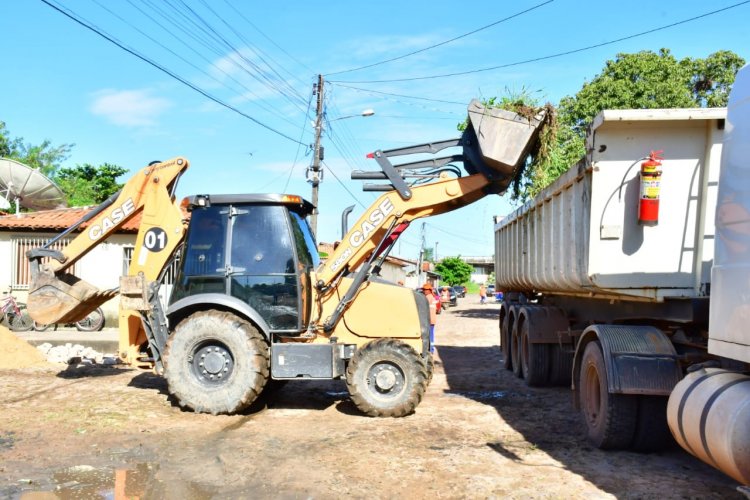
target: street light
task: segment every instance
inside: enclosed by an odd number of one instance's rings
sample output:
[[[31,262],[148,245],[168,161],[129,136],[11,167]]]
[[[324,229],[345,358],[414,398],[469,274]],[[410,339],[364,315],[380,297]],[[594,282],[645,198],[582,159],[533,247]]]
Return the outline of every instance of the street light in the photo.
[[[367,117],[372,116],[376,113],[373,109],[369,108],[364,110],[359,114],[345,116],[336,118],[332,120],[328,120],[330,124],[332,122],[350,118],[359,117]]]
[[[312,185],[312,203],[314,207],[313,211],[310,217],[310,224],[313,235],[317,236],[318,194],[318,187],[321,181],[320,173],[321,151],[321,146],[320,144],[323,126],[322,119],[322,113],[318,112],[315,123],[315,141],[313,153],[313,163],[310,169],[312,173],[312,177],[310,181]],[[364,110],[359,114],[340,117],[328,121],[329,123],[340,120],[356,117],[368,117],[376,114],[373,109],[369,108]],[[319,99],[319,111],[321,110],[321,103]]]

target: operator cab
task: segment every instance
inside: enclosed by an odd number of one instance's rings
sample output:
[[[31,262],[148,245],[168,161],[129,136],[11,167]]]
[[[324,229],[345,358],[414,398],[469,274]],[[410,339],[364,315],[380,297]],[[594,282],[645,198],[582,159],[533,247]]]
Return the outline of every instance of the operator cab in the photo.
[[[313,211],[313,205],[299,196],[275,194],[244,194],[240,195],[196,195],[184,199],[182,205],[191,215],[184,248],[170,301],[170,305],[182,299],[200,294],[223,294],[236,298],[248,305],[260,315],[274,334],[297,335],[305,329],[310,315],[312,298],[311,293],[310,272],[319,265],[319,257],[315,240],[306,218]]]

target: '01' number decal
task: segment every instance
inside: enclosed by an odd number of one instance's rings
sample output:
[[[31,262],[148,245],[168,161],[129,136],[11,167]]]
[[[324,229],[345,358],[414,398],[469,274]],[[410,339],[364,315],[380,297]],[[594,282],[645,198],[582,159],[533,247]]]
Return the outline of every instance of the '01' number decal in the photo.
[[[150,251],[154,252],[158,252],[164,249],[167,244],[167,234],[162,228],[154,227],[147,231],[144,236],[144,247]]]

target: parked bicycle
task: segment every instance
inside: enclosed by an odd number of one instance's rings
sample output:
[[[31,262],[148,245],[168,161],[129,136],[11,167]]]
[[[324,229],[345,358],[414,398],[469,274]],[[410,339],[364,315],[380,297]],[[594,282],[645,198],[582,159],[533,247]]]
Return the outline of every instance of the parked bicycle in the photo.
[[[16,301],[15,297],[9,292],[0,299],[0,311],[2,311],[2,317],[0,320],[5,322],[11,331],[27,331],[31,329],[33,325],[33,321],[27,311],[26,303]]]
[[[69,325],[75,326],[78,331],[92,332],[101,330],[103,328],[105,321],[104,313],[100,306],[98,307],[83,319],[74,323],[70,323]],[[57,324],[41,324],[34,321],[33,326],[36,331],[44,331],[52,327],[56,330],[58,326]]]

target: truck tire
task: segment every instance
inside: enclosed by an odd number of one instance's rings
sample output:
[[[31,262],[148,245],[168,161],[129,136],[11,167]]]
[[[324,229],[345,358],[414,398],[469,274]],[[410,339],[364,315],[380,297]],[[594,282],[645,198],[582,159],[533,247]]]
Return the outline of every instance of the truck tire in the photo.
[[[571,386],[572,374],[574,358],[573,353],[568,351],[567,349],[559,344],[549,344],[549,353],[551,361],[550,365],[549,384],[557,386]]]
[[[517,320],[512,323],[512,329],[510,333],[511,369],[515,376],[522,379],[523,373],[521,363],[521,353],[520,338],[518,324],[518,318],[515,319]]]
[[[533,387],[537,387],[545,385],[548,383],[550,359],[549,358],[549,344],[533,343],[529,342],[529,326],[530,320],[527,320],[522,323],[520,335],[519,347],[521,362],[522,374],[528,386]]]
[[[500,333],[501,351],[503,355],[502,365],[505,370],[512,370],[511,338],[509,328],[509,315],[506,313],[500,324]]]
[[[651,452],[663,450],[674,446],[676,443],[669,429],[667,418],[667,407],[668,397],[660,396],[650,396],[644,395],[638,397],[638,415],[635,433],[632,445],[633,450],[639,452]]]
[[[401,417],[412,413],[420,402],[425,392],[428,380],[427,369],[420,356],[415,350],[403,342],[393,339],[384,338],[372,341],[357,350],[347,366],[346,383],[352,400],[359,410],[372,417]]]
[[[629,448],[632,443],[636,426],[637,412],[637,400],[635,396],[609,393],[607,387],[607,372],[601,347],[598,341],[592,341],[586,345],[582,359],[579,383],[581,410],[589,441],[599,449],[622,449]]]
[[[165,377],[168,383],[169,391],[178,401],[181,406],[190,408],[198,413],[229,414],[239,411],[253,403],[263,390],[269,376],[269,346],[258,330],[247,321],[231,313],[209,310],[194,313],[181,321],[167,341],[165,352]]]

